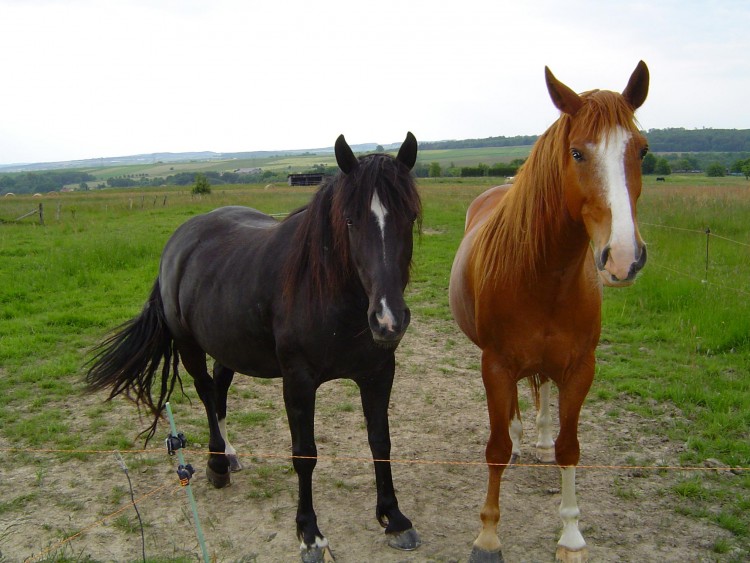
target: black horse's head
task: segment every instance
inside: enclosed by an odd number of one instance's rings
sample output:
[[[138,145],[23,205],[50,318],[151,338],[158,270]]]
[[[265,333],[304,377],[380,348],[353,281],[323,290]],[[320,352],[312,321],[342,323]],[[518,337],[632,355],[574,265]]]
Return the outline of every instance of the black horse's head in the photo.
[[[420,200],[411,171],[416,161],[418,143],[412,133],[408,133],[395,158],[385,154],[371,154],[357,159],[342,134],[336,141],[335,154],[341,173],[331,209],[331,220],[342,244],[346,244],[349,261],[359,279],[369,302],[367,311],[369,327],[376,343],[387,346],[398,344],[410,322],[410,312],[404,300],[403,292],[408,282],[412,257],[414,224],[422,217]]]

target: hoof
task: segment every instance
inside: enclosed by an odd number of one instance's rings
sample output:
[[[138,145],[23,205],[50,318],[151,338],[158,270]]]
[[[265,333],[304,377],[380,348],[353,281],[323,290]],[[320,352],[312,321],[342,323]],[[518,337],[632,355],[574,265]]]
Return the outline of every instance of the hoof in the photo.
[[[242,470],[243,466],[239,459],[238,455],[226,455],[229,461],[230,467],[230,472],[238,472]]]
[[[214,487],[218,489],[226,487],[230,484],[230,473],[218,473],[212,470],[210,466],[207,466],[206,471],[206,475],[208,480]]]
[[[474,546],[469,558],[469,563],[504,563],[504,561],[501,550],[493,551],[488,551]]]
[[[566,563],[585,563],[589,560],[588,549],[584,547],[578,550],[573,550],[559,545],[556,551],[556,561],[560,561]]]
[[[319,547],[321,546],[315,546],[311,547],[302,547],[300,553],[302,563],[334,563],[335,559],[329,547],[330,546]]]
[[[414,528],[411,528],[402,532],[393,534],[388,534],[388,545],[393,548],[405,551],[411,551],[417,549],[421,544],[421,540],[418,534]]]
[[[536,447],[536,455],[537,459],[540,463],[547,464],[556,464],[555,451],[554,447]]]
[[[520,458],[520,454],[513,452],[506,468],[506,469],[510,469],[511,468],[516,464],[517,464]]]

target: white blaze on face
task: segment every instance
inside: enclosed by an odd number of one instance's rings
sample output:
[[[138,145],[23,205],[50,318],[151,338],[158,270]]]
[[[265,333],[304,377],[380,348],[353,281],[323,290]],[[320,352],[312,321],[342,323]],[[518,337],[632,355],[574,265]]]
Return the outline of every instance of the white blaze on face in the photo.
[[[383,261],[387,261],[385,242],[385,224],[388,213],[387,209],[383,206],[376,192],[374,192],[371,202],[371,210],[376,220],[381,232],[381,239],[383,246]],[[390,330],[393,330],[395,320],[393,314],[388,305],[384,296],[380,299],[381,312],[376,315],[377,320],[381,325],[386,327]]]
[[[610,209],[612,218],[609,244],[610,248],[609,259],[605,266],[608,271],[619,279],[624,279],[628,276],[632,263],[637,260],[637,247],[629,194],[627,184],[624,159],[626,147],[632,136],[630,132],[621,127],[617,127],[613,130],[596,145],[590,147],[596,155],[600,175],[603,182],[606,199]]]
[[[385,222],[388,212],[382,204],[377,194],[378,193],[374,193],[371,202],[371,210],[375,217],[379,227],[380,227],[382,240],[384,245],[385,245]],[[385,252],[385,246],[384,247],[384,254]]]
[[[394,317],[392,312],[388,306],[385,297],[383,297],[380,302],[381,306],[381,313],[377,314],[376,317],[381,326],[383,326],[392,332],[394,329]]]

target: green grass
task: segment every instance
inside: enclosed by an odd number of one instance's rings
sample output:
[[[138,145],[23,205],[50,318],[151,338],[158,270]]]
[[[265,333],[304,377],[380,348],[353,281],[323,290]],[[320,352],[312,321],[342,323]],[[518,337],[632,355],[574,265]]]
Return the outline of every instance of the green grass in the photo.
[[[82,375],[89,348],[109,330],[138,313],[156,276],[160,253],[171,232],[188,217],[227,204],[249,205],[270,213],[285,213],[308,201],[313,189],[257,186],[217,186],[209,197],[194,200],[185,189],[111,190],[44,198],[46,225],[42,227],[32,218],[0,225],[0,434],[11,444],[28,447],[128,449],[134,447],[131,431],[108,431],[99,421],[115,406],[93,405],[75,418],[69,406],[82,391]],[[589,399],[606,403],[612,418],[624,407],[656,420],[667,406],[680,415],[654,430],[685,446],[680,462],[693,467],[712,457],[732,467],[750,467],[750,185],[743,179],[670,176],[664,185],[647,178],[639,210],[642,235],[649,245],[649,263],[635,285],[626,289],[605,288],[601,345],[596,382]],[[436,321],[437,327],[451,327],[447,296],[450,267],[463,232],[464,214],[472,198],[491,185],[490,180],[440,180],[420,181],[424,205],[423,233],[416,244],[413,274],[407,297],[415,317]],[[664,494],[674,495],[684,513],[714,522],[732,533],[731,545],[716,543],[717,554],[738,546],[750,553],[750,476],[746,471],[730,479],[704,472],[692,475]],[[0,198],[0,218],[15,218],[39,204],[38,197]],[[264,423],[280,406],[257,404],[255,410],[234,421],[236,433]],[[190,440],[207,444],[205,421],[197,415],[188,430]],[[271,475],[269,486],[258,490],[260,496],[275,495],[287,473]],[[616,481],[616,493],[623,498],[637,498],[638,490]],[[12,511],[21,499],[5,499],[0,511]],[[707,494],[720,506],[717,512],[705,510]],[[711,228],[708,271],[706,267],[706,226]],[[185,387],[192,404],[199,402],[191,385]],[[336,407],[346,413],[355,406],[344,402]],[[456,333],[442,329],[447,343]],[[258,483],[270,478],[259,472]]]

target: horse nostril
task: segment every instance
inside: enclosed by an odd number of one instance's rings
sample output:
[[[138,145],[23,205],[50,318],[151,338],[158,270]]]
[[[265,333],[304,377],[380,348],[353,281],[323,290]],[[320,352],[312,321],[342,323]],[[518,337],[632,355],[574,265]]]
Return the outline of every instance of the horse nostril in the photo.
[[[647,260],[647,248],[644,243],[641,247],[640,255],[635,265],[638,271],[642,269],[645,265]]]
[[[604,270],[609,259],[611,248],[608,244],[603,250],[600,257],[600,261],[598,265],[600,270]]]

